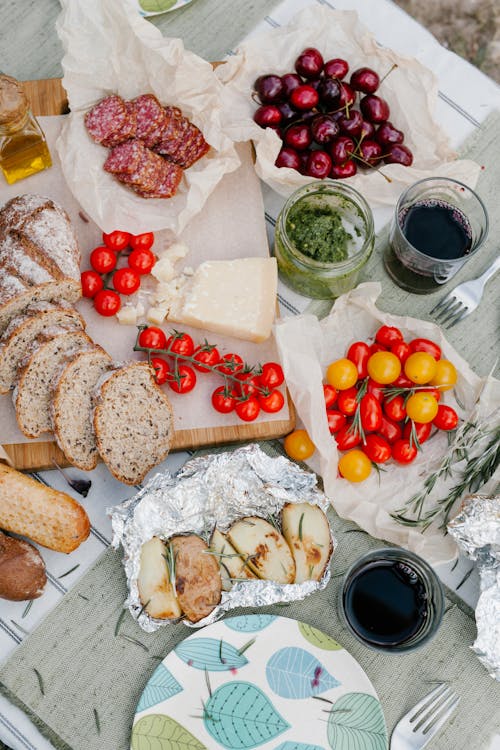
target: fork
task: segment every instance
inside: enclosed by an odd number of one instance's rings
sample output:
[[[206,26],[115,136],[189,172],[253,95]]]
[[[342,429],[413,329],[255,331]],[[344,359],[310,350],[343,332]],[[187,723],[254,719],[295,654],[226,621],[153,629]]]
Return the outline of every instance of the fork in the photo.
[[[422,750],[438,732],[450,717],[461,699],[445,683],[441,683],[410,710],[398,723],[393,731],[391,739],[390,750]]]
[[[437,321],[440,322],[443,327],[450,328],[474,311],[479,305],[486,283],[500,268],[500,256],[498,256],[492,264],[477,278],[463,283],[459,285],[445,296],[430,312],[431,316],[434,312]]]

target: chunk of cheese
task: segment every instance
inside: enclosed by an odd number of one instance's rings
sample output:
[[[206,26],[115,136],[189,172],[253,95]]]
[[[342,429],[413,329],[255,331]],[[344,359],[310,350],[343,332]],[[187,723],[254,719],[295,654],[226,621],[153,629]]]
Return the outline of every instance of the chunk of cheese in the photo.
[[[262,342],[270,336],[276,310],[277,276],[277,264],[275,258],[256,258],[229,260],[208,261],[201,264],[190,278],[186,279],[172,303],[168,315],[168,320],[255,342]]]

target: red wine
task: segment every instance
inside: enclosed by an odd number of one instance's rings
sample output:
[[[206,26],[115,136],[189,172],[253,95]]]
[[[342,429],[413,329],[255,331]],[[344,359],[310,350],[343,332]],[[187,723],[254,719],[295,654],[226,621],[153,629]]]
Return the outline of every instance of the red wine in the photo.
[[[434,199],[415,203],[408,208],[404,208],[397,217],[404,235],[410,244],[421,252],[433,258],[444,260],[454,260],[462,257],[470,251],[472,244],[472,230],[466,217],[458,208],[443,201]]]
[[[420,576],[411,565],[391,559],[381,559],[369,562],[354,572],[346,582],[343,594],[343,602],[345,614],[352,628],[362,640],[375,646],[388,647],[404,644],[418,634],[426,621],[429,611],[426,588]]]

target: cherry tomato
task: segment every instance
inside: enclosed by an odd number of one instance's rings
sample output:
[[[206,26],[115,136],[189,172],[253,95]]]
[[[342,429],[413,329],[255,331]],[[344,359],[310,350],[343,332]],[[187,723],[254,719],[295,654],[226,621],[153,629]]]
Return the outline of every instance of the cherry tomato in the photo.
[[[347,358],[356,365],[358,372],[358,378],[363,378],[367,376],[367,362],[371,354],[370,346],[364,342],[360,341],[356,341],[350,346],[347,353]]]
[[[433,356],[426,352],[415,352],[409,356],[404,365],[404,373],[412,382],[419,385],[423,385],[431,381],[435,375],[437,367],[437,363]]]
[[[254,421],[259,415],[261,407],[258,399],[254,396],[250,396],[249,398],[243,401],[239,401],[236,403],[235,410],[239,418],[247,422]]]
[[[382,419],[381,425],[378,431],[390,444],[394,443],[402,437],[402,430],[399,424],[398,424],[383,414]]]
[[[456,412],[452,407],[445,405],[439,405],[436,416],[433,421],[433,423],[439,430],[453,430],[457,427],[458,421],[458,416]]]
[[[149,232],[136,235],[131,235],[129,242],[130,245],[133,250],[139,249],[144,250],[149,250],[152,246],[154,242],[154,233]]]
[[[231,353],[224,355],[217,366],[217,369],[222,373],[228,375],[234,375],[238,372],[243,369],[244,365],[243,359],[237,354]]]
[[[432,429],[432,423],[419,423],[410,421],[404,426],[403,435],[404,438],[409,439],[412,432],[412,424],[417,437],[417,439],[419,444],[423,444],[429,437],[431,433]]]
[[[372,468],[371,462],[367,455],[361,450],[351,450],[340,458],[338,465],[338,470],[342,477],[351,482],[359,482],[363,481],[370,475]]]
[[[341,411],[329,409],[326,413],[327,415],[328,427],[331,434],[336,433],[346,425],[346,417]]]
[[[279,387],[284,381],[284,374],[281,366],[275,362],[267,362],[262,365],[262,370],[260,376],[260,382],[263,387],[270,390]]]
[[[391,383],[401,374],[401,362],[392,352],[377,352],[369,357],[367,366],[370,377],[378,383],[383,385]]]
[[[199,345],[194,351],[193,355],[195,360],[201,364],[194,364],[195,369],[201,372],[210,372],[209,367],[214,367],[220,362],[220,355],[218,349],[214,346],[206,343],[203,345]],[[208,365],[208,368],[201,365]]]
[[[409,346],[406,342],[402,341],[396,343],[392,345],[390,351],[397,356],[403,365],[410,355],[411,351]]]
[[[401,332],[398,328],[390,326],[384,325],[377,330],[375,337],[375,341],[380,344],[390,349],[393,345],[398,343],[403,342],[403,336]]]
[[[117,263],[117,257],[115,252],[104,246],[98,246],[90,253],[90,264],[95,271],[101,274],[107,274],[115,268]]]
[[[116,252],[124,250],[129,244],[131,239],[131,235],[127,232],[116,230],[108,234],[103,232],[103,241],[107,247]]]
[[[215,410],[221,413],[229,413],[234,410],[236,403],[235,392],[229,389],[225,386],[219,386],[212,394],[211,398],[212,404]]]
[[[402,421],[406,416],[405,400],[402,395],[398,395],[385,401],[383,406],[385,415],[390,419],[396,422]]]
[[[327,409],[331,408],[335,404],[338,395],[336,389],[332,386],[328,384],[323,384],[324,397],[325,401],[325,405]]]
[[[121,294],[128,295],[135,293],[140,286],[140,277],[137,272],[130,268],[123,268],[116,271],[113,276],[112,282],[115,289]]]
[[[258,376],[252,374],[252,372],[247,372],[241,371],[236,376],[240,382],[237,385],[236,389],[239,395],[247,396],[254,395],[258,395],[261,389],[260,381]],[[265,389],[265,393],[269,393],[269,389]]]
[[[82,296],[88,298],[93,298],[103,287],[103,281],[100,275],[95,271],[91,270],[87,270],[81,273]]]
[[[392,456],[396,462],[403,464],[409,464],[417,457],[417,447],[407,439],[400,439],[393,444],[392,449]]]
[[[142,249],[137,249],[132,251],[132,252],[128,258],[128,266],[141,275],[149,274],[155,264],[156,260],[155,256],[150,250]]]
[[[166,349],[166,344],[167,342],[165,334],[161,328],[150,326],[141,331],[139,335],[138,342],[139,346],[149,349]]]
[[[328,367],[326,373],[326,378],[327,382],[338,390],[345,390],[355,385],[358,379],[358,371],[356,365],[350,360],[346,358],[341,358],[331,363]]]
[[[184,394],[192,391],[196,384],[196,374],[192,367],[182,363],[177,365],[177,378],[174,371],[172,374],[172,379],[169,380],[169,386],[175,393]]]
[[[424,423],[432,422],[436,416],[438,411],[438,404],[436,400],[431,394],[418,391],[408,399],[406,405],[407,416],[415,422]]]
[[[453,364],[447,360],[441,359],[437,364],[436,372],[430,383],[430,385],[439,387],[440,391],[446,391],[451,389],[457,383],[457,371]]]
[[[361,438],[359,434],[356,430],[352,429],[350,424],[347,424],[337,432],[335,439],[339,450],[348,450],[360,444]]]
[[[96,310],[100,315],[108,317],[114,315],[120,310],[121,302],[119,295],[111,290],[106,290],[102,289],[101,291],[97,292],[93,299],[94,299],[94,306]]]
[[[347,416],[351,416],[355,414],[358,405],[357,398],[357,390],[354,386],[345,390],[340,391],[337,400],[337,407],[340,412]]]
[[[189,357],[193,355],[195,349],[193,340],[190,335],[186,333],[174,332],[174,334],[168,338],[165,348],[174,353],[183,357]]]
[[[380,403],[373,394],[366,393],[361,399],[359,406],[360,406],[360,416],[362,428],[366,432],[374,432],[378,430],[381,424],[382,418],[382,411]]]
[[[381,403],[384,401],[385,395],[383,387],[378,383],[373,380],[374,379],[369,378],[367,384],[367,393],[374,395],[377,400]]]
[[[170,374],[170,368],[169,364],[165,359],[158,357],[151,357],[151,364],[155,371],[155,378],[158,385],[162,385],[168,381]]]
[[[408,378],[402,373],[391,385],[398,388],[413,388],[416,384]]]
[[[365,439],[365,443],[361,446],[361,450],[365,453],[372,462],[379,463],[384,463],[391,458],[391,447],[387,440],[378,434],[368,434]]]
[[[388,351],[387,347],[386,347],[381,344],[377,342],[374,342],[370,347],[370,353],[373,354],[379,352],[383,352]]]
[[[315,452],[315,447],[305,430],[300,429],[294,431],[285,437],[284,442],[284,449],[290,459],[297,461],[303,461],[310,457]]]
[[[262,410],[268,413],[274,413],[278,412],[283,408],[284,402],[284,396],[278,389],[274,389],[267,395],[262,394],[258,395],[258,399],[260,406]]]
[[[432,341],[424,338],[416,338],[409,342],[410,349],[412,353],[417,352],[425,352],[431,354],[437,362],[441,357],[441,349],[439,345]]]

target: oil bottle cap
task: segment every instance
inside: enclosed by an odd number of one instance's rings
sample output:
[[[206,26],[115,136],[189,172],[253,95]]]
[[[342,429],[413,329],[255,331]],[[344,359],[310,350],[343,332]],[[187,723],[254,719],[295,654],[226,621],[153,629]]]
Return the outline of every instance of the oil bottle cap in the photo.
[[[24,116],[29,106],[28,100],[24,91],[20,83],[14,78],[10,76],[2,74],[0,77],[0,125],[5,125],[15,122]]]

